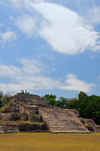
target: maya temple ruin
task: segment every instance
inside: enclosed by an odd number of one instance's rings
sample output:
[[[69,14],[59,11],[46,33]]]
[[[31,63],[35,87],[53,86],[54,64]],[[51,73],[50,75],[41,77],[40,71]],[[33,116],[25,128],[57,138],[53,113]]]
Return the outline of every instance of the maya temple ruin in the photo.
[[[81,118],[78,111],[77,110],[69,109],[61,109],[61,108],[50,105],[45,99],[37,95],[28,94],[22,93],[17,93],[17,95],[10,98],[5,105],[1,108],[0,109],[0,133],[29,132],[42,132],[61,133],[85,133],[96,132],[100,132],[100,126],[95,123],[92,119],[87,119]]]

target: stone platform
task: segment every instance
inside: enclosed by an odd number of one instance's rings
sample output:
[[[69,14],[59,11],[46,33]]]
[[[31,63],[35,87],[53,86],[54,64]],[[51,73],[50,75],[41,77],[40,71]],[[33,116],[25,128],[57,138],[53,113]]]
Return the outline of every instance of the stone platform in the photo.
[[[60,109],[44,108],[39,108],[39,114],[41,114],[43,120],[46,124],[50,132],[57,133],[61,132],[66,133],[90,133],[85,127],[76,115],[71,110],[67,109]]]

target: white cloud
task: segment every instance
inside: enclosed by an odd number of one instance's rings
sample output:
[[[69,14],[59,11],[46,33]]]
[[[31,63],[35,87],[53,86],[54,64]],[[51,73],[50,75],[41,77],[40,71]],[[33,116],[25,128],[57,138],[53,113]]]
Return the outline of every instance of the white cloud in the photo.
[[[16,32],[10,31],[9,31],[2,33],[0,31],[0,41],[3,43],[15,41],[17,39],[17,35]]]
[[[29,5],[27,6],[33,7],[34,11],[35,10],[42,15],[44,19],[43,18],[40,24],[41,24],[41,26],[40,30],[38,30],[39,35],[45,39],[52,48],[52,49],[61,53],[66,53],[72,55],[78,53],[83,52],[87,49],[97,50],[98,44],[97,40],[99,39],[99,35],[98,33],[94,31],[93,27],[89,25],[86,25],[85,20],[76,13],[60,5],[49,3],[43,2],[39,3],[35,3],[31,2],[27,4]]]
[[[42,63],[33,59],[31,60],[24,58],[22,59],[18,59],[18,62],[22,64],[22,67],[19,67],[11,65],[6,65],[0,64],[0,77],[6,77],[10,79],[11,81],[12,82],[7,84],[1,83],[0,84],[0,90],[3,90],[5,93],[14,91],[17,92],[21,90],[21,89],[25,90],[26,88],[28,91],[37,90],[54,89],[71,90],[83,91],[87,92],[91,90],[91,89],[94,85],[93,83],[91,84],[85,82],[80,80],[76,79],[76,76],[72,74],[67,75],[67,77],[65,83],[63,83],[58,79],[52,79],[52,78],[45,75],[46,69],[45,71],[45,67],[41,64]]]
[[[36,28],[35,29],[36,22],[36,18],[33,17],[29,15],[24,15],[23,17],[19,17],[16,21],[13,17],[10,17],[10,19],[15,21],[15,25],[17,25],[20,30],[27,34],[29,35],[27,36],[32,36],[32,35]]]
[[[48,43],[52,48],[55,51],[66,54],[74,55],[74,54],[83,52],[87,49],[89,49],[95,51],[100,49],[100,45],[98,41],[100,37],[98,32],[95,31],[92,25],[87,24],[86,20],[84,19],[75,12],[65,7],[60,5],[47,2],[43,0],[21,0],[23,1],[17,0],[10,0],[16,7],[20,7],[20,6],[25,8],[32,13],[32,10],[42,15],[42,17],[39,21],[40,25],[40,28],[38,24],[37,30],[38,34],[48,42]],[[32,19],[32,17],[28,17],[30,18],[24,16],[22,19],[20,17],[16,22],[16,23],[21,30],[26,33],[30,35],[32,35],[31,32],[33,33],[35,26],[36,20]],[[96,10],[96,8],[93,12],[94,17],[95,16],[98,14],[99,10],[100,9]],[[92,18],[91,22],[95,22],[95,19]],[[99,16],[99,14],[97,18],[96,19],[96,23]],[[76,1],[76,3],[79,2],[81,1]],[[24,25],[23,23],[24,21]]]
[[[86,81],[78,80],[74,74],[70,74],[66,76],[68,77],[67,78],[65,82],[67,83],[65,84],[69,84],[67,86],[63,87],[63,89],[68,90],[76,90],[81,91],[79,90],[84,91],[86,92],[91,91],[91,88],[96,85],[92,83],[91,84],[84,82]]]

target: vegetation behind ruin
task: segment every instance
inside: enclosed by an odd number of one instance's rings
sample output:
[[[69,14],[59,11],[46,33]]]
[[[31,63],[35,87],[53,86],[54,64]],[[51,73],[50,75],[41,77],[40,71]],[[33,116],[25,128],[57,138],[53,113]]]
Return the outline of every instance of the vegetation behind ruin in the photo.
[[[100,124],[100,96],[93,95],[89,96],[84,92],[82,91],[80,91],[79,95],[78,93],[78,98],[69,98],[71,99],[67,98],[61,97],[58,99],[56,99],[56,96],[51,94],[52,95],[47,94],[44,96],[46,100],[47,101],[51,103],[52,105],[67,109],[75,109],[79,111],[81,117],[85,118],[89,118],[94,120],[99,126]]]

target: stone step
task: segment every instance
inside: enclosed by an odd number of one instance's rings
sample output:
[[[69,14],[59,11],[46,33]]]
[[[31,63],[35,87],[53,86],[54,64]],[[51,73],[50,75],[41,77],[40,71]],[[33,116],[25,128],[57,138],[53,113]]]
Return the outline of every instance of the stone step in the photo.
[[[76,114],[70,110],[66,109],[59,109],[41,108],[40,107],[39,112],[41,115],[43,120],[46,124],[50,132],[74,132],[89,133],[89,132],[85,127],[80,121]]]
[[[85,130],[81,128],[77,129],[77,126],[76,128],[74,127],[69,127],[71,128],[64,126],[51,126],[49,129],[51,132],[56,133],[60,132],[65,133],[90,133],[90,132],[86,130],[85,132]]]

